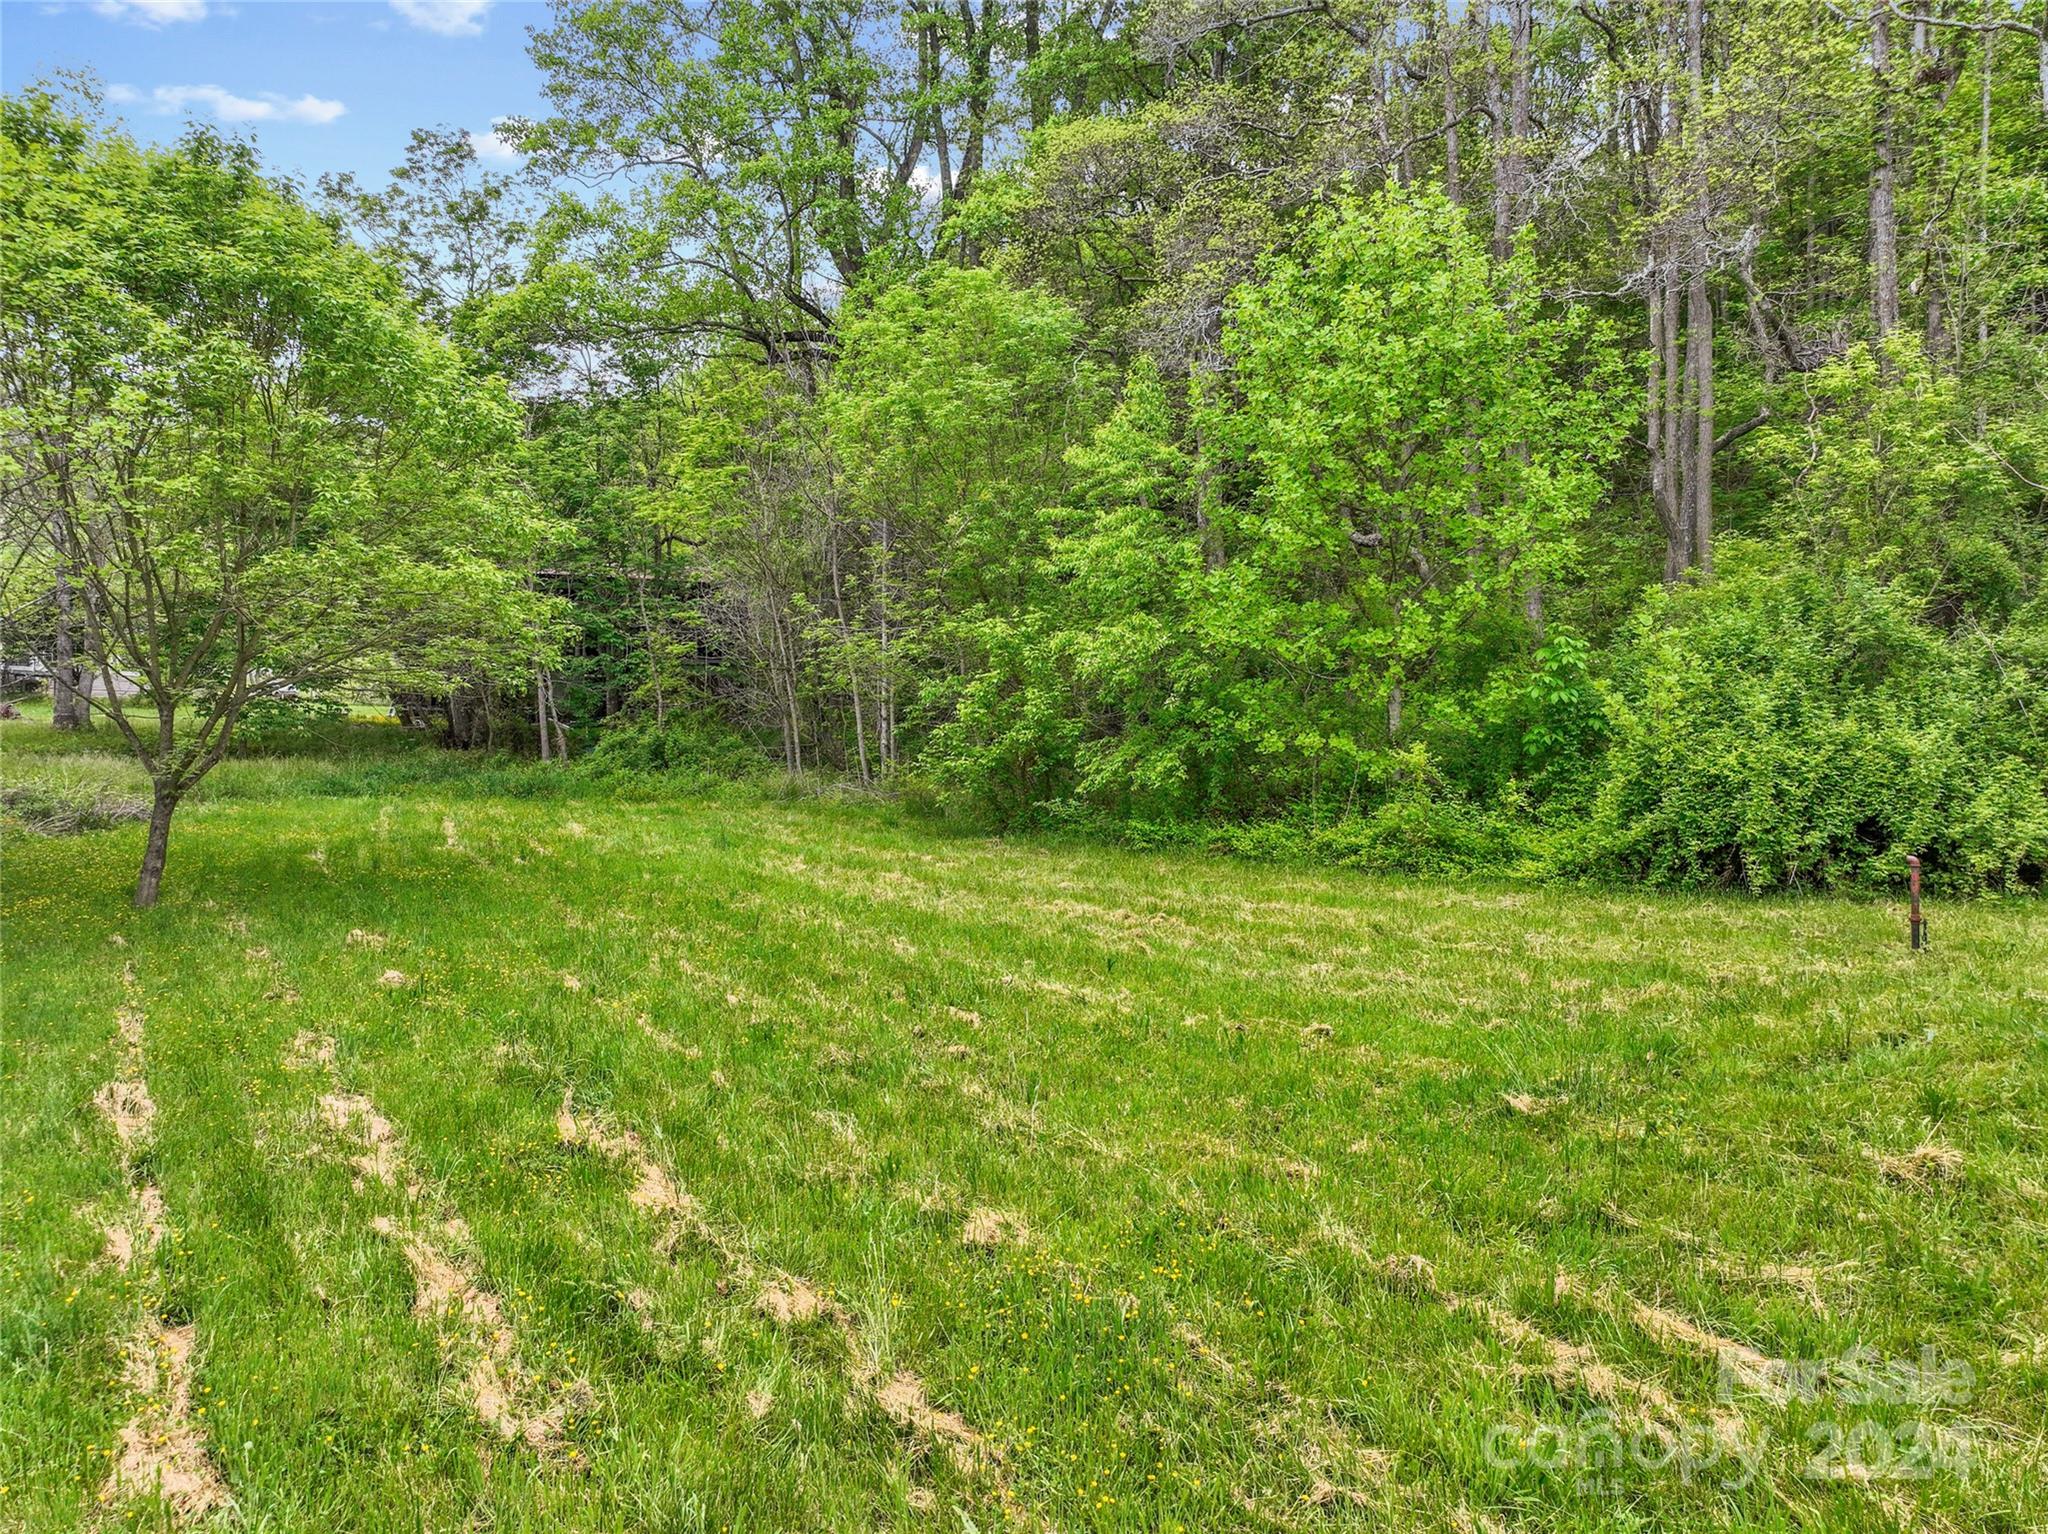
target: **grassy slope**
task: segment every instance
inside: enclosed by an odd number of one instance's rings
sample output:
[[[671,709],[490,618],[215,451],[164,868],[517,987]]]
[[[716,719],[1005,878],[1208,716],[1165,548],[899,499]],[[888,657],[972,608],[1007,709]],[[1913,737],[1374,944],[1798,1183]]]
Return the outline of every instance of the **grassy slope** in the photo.
[[[7,1017],[0,1103],[0,1525],[65,1529],[91,1520],[132,1399],[118,1351],[143,1310],[196,1327],[195,1419],[245,1518],[266,1529],[765,1529],[999,1525],[1148,1529],[1259,1526],[2041,1528],[2048,1391],[2048,912],[1989,906],[1938,912],[1932,953],[1909,955],[1896,909],[1462,890],[1203,861],[958,840],[859,811],[708,800],[657,805],[447,794],[311,798],[317,764],[238,764],[176,830],[164,906],[126,910],[139,829],[6,846]],[[574,1408],[553,1453],[491,1450],[466,1402],[446,1319],[414,1316],[408,1259],[373,1219],[440,1231],[453,1214],[467,1227],[439,1237],[498,1298],[536,1397]],[[1967,1401],[1938,1409],[1718,1398],[1716,1362],[1636,1301],[1778,1357],[1938,1351],[1975,1371]],[[1487,1429],[1573,1423],[1611,1406],[1625,1426],[1734,1417],[1770,1442],[1749,1485],[1623,1464],[1600,1477],[1487,1464]],[[162,1189],[173,1235],[125,1276],[100,1259],[99,1221],[122,1206],[127,1173],[92,1095],[120,1069],[117,1011],[141,1012],[156,1131],[133,1171]],[[1804,1476],[1818,1422],[1964,1425],[1976,1435],[1970,1473],[1862,1486]],[[557,1135],[562,1097],[642,1143],[696,1202],[695,1230],[634,1203],[631,1168]],[[394,1126],[420,1196],[355,1175],[315,1103],[341,1089],[365,1095]],[[876,1403],[875,1384],[907,1369],[1002,1455],[974,1469]],[[792,1274],[833,1295],[826,1316],[781,1327],[755,1301]],[[1878,1160],[1930,1143],[1961,1153],[1953,1171],[1889,1176]],[[963,1220],[980,1207],[1015,1217],[1000,1246],[964,1245]],[[35,724],[0,734],[11,767],[56,744]],[[301,1033],[335,1040],[333,1067],[286,1064]]]

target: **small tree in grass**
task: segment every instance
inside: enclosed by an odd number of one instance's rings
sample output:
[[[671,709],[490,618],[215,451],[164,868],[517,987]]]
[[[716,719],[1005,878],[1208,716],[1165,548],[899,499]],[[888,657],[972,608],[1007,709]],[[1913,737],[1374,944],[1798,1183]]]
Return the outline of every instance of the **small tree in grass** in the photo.
[[[100,682],[90,703],[125,739],[152,779],[153,805],[135,904],[156,901],[175,808],[225,755],[250,705],[353,684],[424,685],[456,671],[527,665],[550,645],[554,610],[520,575],[553,531],[510,476],[518,412],[502,386],[480,381],[410,313],[393,276],[260,174],[248,147],[195,131],[173,151],[144,150],[65,114],[51,97],[35,92],[5,101],[0,137],[0,461],[9,609],[61,577],[74,599],[73,645]]]

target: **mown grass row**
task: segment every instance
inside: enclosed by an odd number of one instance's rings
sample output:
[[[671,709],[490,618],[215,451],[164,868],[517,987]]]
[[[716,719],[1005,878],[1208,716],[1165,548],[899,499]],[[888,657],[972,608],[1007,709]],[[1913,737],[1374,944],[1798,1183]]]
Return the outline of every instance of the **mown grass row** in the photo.
[[[1879,906],[1641,901],[1383,884],[1206,862],[973,842],[803,805],[499,803],[472,797],[215,803],[184,826],[165,908],[143,919],[121,910],[132,834],[11,845],[8,1034],[5,1517],[61,1528],[90,1516],[127,1410],[113,1354],[135,1283],[99,1264],[94,1212],[119,1196],[119,1160],[90,1100],[109,1070],[122,964],[142,992],[159,1126],[149,1159],[177,1233],[145,1278],[167,1314],[197,1324],[210,1444],[244,1515],[278,1527],[725,1528],[1038,1524],[1067,1528],[1315,1527],[1334,1521],[1598,1528],[1615,1519],[1770,1527],[2025,1526],[2039,1519],[2043,1387],[2043,922],[2030,911],[1980,908],[1914,960]],[[1974,1367],[1970,1398],[1936,1413],[1987,1438],[1972,1475],[1860,1486],[1806,1478],[1809,1430],[1842,1404],[1726,1403],[1772,1438],[1763,1474],[1739,1489],[1638,1466],[1604,1478],[1487,1463],[1487,1434],[1668,1400],[1702,1424],[1723,1408],[1715,1359],[1646,1327],[1631,1302],[1794,1359],[1937,1349]],[[370,1099],[516,1332],[520,1358],[583,1403],[553,1454],[508,1450],[480,1427],[381,1218],[413,1218],[420,1204],[352,1167],[317,1104],[341,1087]],[[636,1207],[622,1166],[559,1138],[563,1096],[644,1143],[746,1263]],[[1000,1453],[975,1469],[877,1402],[872,1384],[906,1370]],[[779,1325],[756,1301],[782,1275],[816,1286],[849,1321]],[[332,1070],[288,1065],[304,1033],[335,1040]],[[961,1239],[977,1210],[1002,1215],[993,1246]],[[1558,1366],[1555,1342],[1616,1376]]]

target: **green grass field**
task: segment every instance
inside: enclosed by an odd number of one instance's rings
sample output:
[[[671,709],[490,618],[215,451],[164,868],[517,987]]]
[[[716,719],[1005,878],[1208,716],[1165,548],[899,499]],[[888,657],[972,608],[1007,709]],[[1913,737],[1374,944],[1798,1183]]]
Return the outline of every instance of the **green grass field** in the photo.
[[[162,907],[127,909],[141,828],[6,838],[4,1112],[0,1112],[0,1526],[402,1531],[875,1529],[2042,1529],[2048,1516],[2048,912],[2029,904],[1935,909],[1932,952],[1908,953],[1900,908],[1479,889],[961,837],[889,810],[731,794],[654,803],[536,789],[536,770],[405,765],[404,741],[362,756],[231,762],[176,827]],[[115,761],[28,722],[0,727],[8,777],[134,786]]]

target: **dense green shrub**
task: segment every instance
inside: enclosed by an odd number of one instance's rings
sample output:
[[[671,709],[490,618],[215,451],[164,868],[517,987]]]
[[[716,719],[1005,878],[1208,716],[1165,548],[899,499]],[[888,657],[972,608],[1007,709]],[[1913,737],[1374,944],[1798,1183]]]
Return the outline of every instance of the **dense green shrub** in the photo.
[[[1245,821],[1123,818],[1076,800],[1045,807],[1050,825],[1092,839],[1109,840],[1140,849],[1191,848],[1258,862],[1291,862],[1351,867],[1378,872],[1449,876],[1524,877],[1545,871],[1545,837],[1525,802],[1515,795],[1492,807],[1475,803],[1438,781],[1418,752],[1407,752],[1398,759],[1411,770],[1399,780],[1375,787],[1369,800],[1338,813],[1317,816],[1304,809],[1288,816]]]
[[[603,730],[590,752],[576,763],[582,771],[600,778],[639,774],[658,774],[711,779],[742,779],[760,775],[764,767],[761,751],[719,719],[703,711],[671,714],[660,725],[647,718],[621,719]]]
[[[1318,860],[1376,871],[1439,875],[1511,875],[1535,868],[1538,848],[1536,829],[1526,815],[1526,806],[1484,807],[1452,795],[1412,790],[1391,795],[1367,816],[1343,819],[1318,831],[1310,843]]]
[[[1665,885],[1740,885],[1757,891],[1806,887],[1897,886],[1907,853],[1919,853],[1936,882],[1956,890],[2038,886],[2048,865],[2048,789],[2041,678],[2019,653],[1998,655],[1981,629],[1945,632],[1928,624],[1912,592],[1861,574],[1832,572],[1792,553],[1730,541],[1715,583],[1652,595],[1625,638],[1609,693],[1615,738],[1587,834],[1567,855],[1580,871]]]

